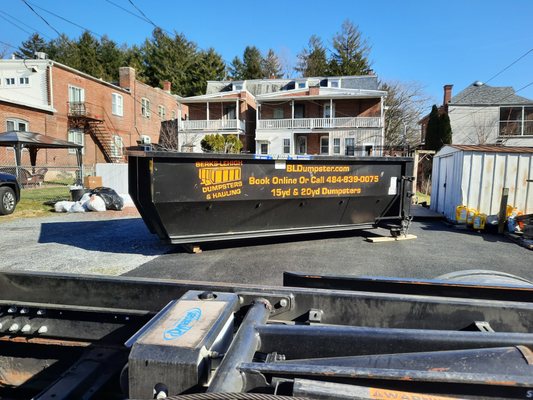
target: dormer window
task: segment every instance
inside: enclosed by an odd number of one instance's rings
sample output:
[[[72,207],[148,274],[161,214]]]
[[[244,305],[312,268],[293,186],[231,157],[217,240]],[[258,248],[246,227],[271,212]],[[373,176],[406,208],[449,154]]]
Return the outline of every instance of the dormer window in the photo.
[[[340,86],[340,79],[328,79],[328,87],[335,88],[339,88]]]
[[[241,91],[245,89],[245,82],[236,82],[232,84],[232,90],[235,91]]]
[[[307,80],[302,80],[304,81],[295,81],[295,89],[306,89],[308,87],[308,83]]]

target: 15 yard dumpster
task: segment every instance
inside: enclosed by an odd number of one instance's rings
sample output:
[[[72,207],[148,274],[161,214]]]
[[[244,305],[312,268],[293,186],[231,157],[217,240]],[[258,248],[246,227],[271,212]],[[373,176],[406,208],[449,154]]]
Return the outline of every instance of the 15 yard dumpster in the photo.
[[[179,244],[243,238],[371,228],[385,224],[395,226],[397,230],[404,230],[408,227],[413,163],[412,158],[392,157],[336,157],[312,156],[278,159],[267,156],[236,154],[207,154],[154,151],[147,149],[129,149],[129,188],[131,196],[150,231],[166,241]]]

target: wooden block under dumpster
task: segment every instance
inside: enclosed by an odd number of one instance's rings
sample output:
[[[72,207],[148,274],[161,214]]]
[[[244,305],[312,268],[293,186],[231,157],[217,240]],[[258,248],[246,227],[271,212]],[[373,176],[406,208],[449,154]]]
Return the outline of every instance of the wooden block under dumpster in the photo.
[[[102,177],[100,176],[86,176],[84,179],[84,187],[90,189],[94,189],[98,187],[102,187]]]

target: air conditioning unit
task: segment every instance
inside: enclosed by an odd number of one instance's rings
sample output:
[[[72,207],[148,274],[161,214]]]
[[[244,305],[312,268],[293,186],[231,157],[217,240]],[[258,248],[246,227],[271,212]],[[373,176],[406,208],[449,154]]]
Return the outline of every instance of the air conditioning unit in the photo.
[[[150,136],[146,135],[142,135],[141,134],[140,139],[141,144],[147,145],[151,144],[151,140]]]
[[[35,52],[34,54],[36,59],[39,59],[43,60],[48,59],[48,57],[47,53],[43,52]]]

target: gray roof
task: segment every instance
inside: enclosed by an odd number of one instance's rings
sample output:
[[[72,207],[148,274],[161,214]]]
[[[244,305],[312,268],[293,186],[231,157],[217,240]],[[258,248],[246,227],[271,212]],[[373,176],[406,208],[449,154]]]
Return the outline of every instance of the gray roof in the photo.
[[[510,105],[533,104],[533,100],[528,99],[517,95],[512,87],[494,87],[484,84],[477,83],[471,85],[453,97],[448,105]]]
[[[257,96],[284,90],[290,90],[295,88],[295,81],[308,80],[310,86],[318,85],[326,88],[328,79],[341,79],[341,88],[351,89],[378,90],[378,80],[377,76],[342,76],[340,77],[316,77],[289,79],[262,79],[246,80],[246,88],[252,95]],[[207,87],[206,94],[209,94],[232,90],[232,81],[209,81]]]

